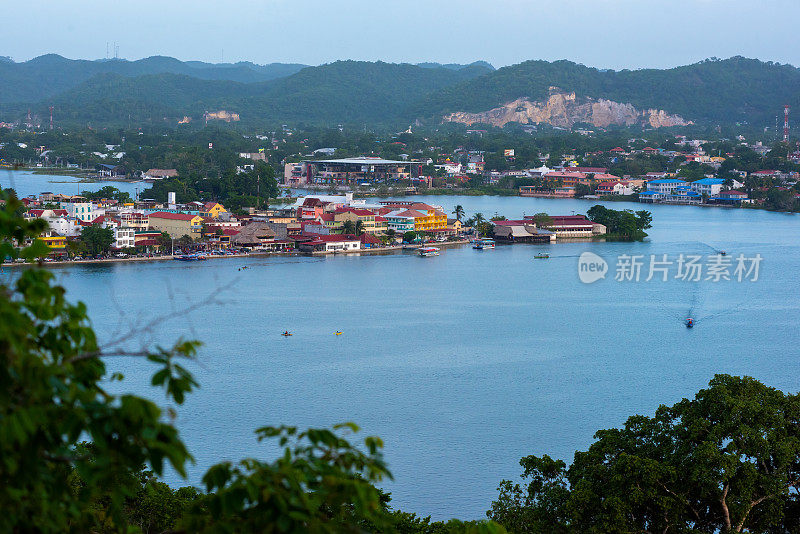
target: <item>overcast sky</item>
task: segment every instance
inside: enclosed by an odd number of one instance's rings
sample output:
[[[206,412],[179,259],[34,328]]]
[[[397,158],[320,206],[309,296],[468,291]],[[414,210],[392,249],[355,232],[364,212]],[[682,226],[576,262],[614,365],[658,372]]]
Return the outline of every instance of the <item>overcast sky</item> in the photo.
[[[746,56],[800,66],[800,48],[797,44],[800,15],[800,0],[331,0],[123,0],[0,0],[0,16],[4,22],[0,34],[0,53],[21,61],[49,52],[72,58],[100,59],[117,44],[121,58],[132,59],[160,55],[214,62],[248,60],[258,63],[283,62],[318,64],[341,59],[378,60],[393,62],[470,62],[481,58],[499,67],[530,59],[566,59],[601,68],[667,67],[695,62],[708,57]]]

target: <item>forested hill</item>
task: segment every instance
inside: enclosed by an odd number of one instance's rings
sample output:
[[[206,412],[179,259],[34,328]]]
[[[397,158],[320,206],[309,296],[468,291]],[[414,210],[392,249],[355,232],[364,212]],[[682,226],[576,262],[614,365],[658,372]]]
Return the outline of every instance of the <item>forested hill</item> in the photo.
[[[623,124],[679,125],[689,121],[705,125],[747,123],[758,128],[774,125],[785,103],[800,111],[800,70],[792,66],[737,57],[724,60],[710,60],[670,69],[601,70],[566,61],[530,61],[496,70],[484,61],[468,65],[423,63],[417,65],[376,62],[340,61],[315,67],[281,64],[261,66],[248,63],[217,65],[155,57],[133,62],[122,61],[72,62],[58,56],[43,56],[27,63],[0,62],[0,121],[20,120],[30,108],[41,124],[46,121],[49,106],[55,106],[55,125],[65,127],[90,124],[94,127],[163,125],[173,127],[186,116],[196,125],[206,112],[224,111],[238,117],[237,124],[252,129],[284,123],[328,125],[345,124],[404,127],[418,119],[435,127],[447,113],[459,116],[448,119],[469,124],[493,117],[491,110],[507,104],[502,116],[489,123],[501,125],[511,121],[545,122],[557,126],[593,121],[594,125]],[[561,95],[575,93],[577,100],[561,99],[560,104],[544,108],[555,87]],[[593,110],[592,105],[601,98],[610,101]],[[658,110],[654,119],[648,110]]]
[[[763,125],[774,124],[775,116],[781,114],[784,103],[800,109],[800,70],[792,66],[739,57],[723,60],[707,60],[694,64],[665,70],[651,69],[614,71],[591,68],[568,61],[529,61],[499,69],[485,76],[448,87],[428,96],[409,111],[418,116],[440,116],[452,112],[483,112],[520,98],[540,101],[547,98],[552,86],[564,91],[576,93],[578,97],[602,98],[633,105],[640,109],[662,109],[696,122],[719,123],[747,122]]]
[[[36,109],[40,115],[46,113],[47,106],[54,104],[57,123],[64,125],[123,125],[164,124],[174,126],[186,115],[194,121],[202,120],[204,112],[223,110],[237,114],[242,125],[259,126],[289,121],[332,124],[341,123],[401,123],[406,121],[408,108],[425,96],[448,86],[491,72],[491,67],[478,64],[456,68],[375,62],[341,61],[316,67],[307,67],[290,76],[265,82],[249,83],[221,80],[204,80],[176,74],[156,74],[133,77],[110,74],[99,75],[47,101],[40,101]]]
[[[105,60],[71,60],[55,54],[49,54],[24,62],[0,61],[0,104],[35,103],[62,93],[98,75],[111,74],[132,77],[151,74],[179,74],[203,80],[228,80],[246,83],[265,81],[291,75],[302,69],[306,65],[274,63],[265,65],[258,65],[248,62],[214,64],[195,61],[181,61],[171,57],[155,56],[134,61],[117,59]]]

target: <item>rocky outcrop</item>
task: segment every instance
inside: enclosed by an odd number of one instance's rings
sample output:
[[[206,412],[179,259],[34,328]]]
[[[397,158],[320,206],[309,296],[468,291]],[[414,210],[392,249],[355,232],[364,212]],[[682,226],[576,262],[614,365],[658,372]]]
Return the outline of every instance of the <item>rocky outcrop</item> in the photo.
[[[227,122],[235,121],[239,121],[240,117],[238,113],[234,113],[223,110],[213,112],[207,112],[204,114],[204,118],[206,121],[211,120],[221,120]]]
[[[539,124],[544,123],[563,128],[570,128],[577,123],[586,123],[603,128],[613,125],[630,126],[637,124],[646,124],[654,128],[692,124],[679,116],[669,114],[665,111],[655,109],[639,110],[629,103],[621,103],[603,99],[577,98],[575,93],[559,92],[552,92],[545,101],[532,101],[526,98],[521,98],[494,109],[478,113],[455,112],[443,117],[443,121],[463,123],[468,125],[480,123],[501,127],[510,122],[517,122],[521,124]]]

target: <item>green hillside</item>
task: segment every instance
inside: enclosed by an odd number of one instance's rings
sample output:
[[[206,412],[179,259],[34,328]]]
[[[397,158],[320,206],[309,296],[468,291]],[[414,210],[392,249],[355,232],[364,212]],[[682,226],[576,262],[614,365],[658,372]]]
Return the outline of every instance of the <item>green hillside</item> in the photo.
[[[437,116],[454,111],[481,112],[522,97],[538,100],[546,97],[551,86],[574,92],[579,96],[608,99],[631,104],[641,109],[659,108],[697,122],[734,122],[769,123],[781,112],[783,104],[800,105],[800,70],[792,66],[737,57],[724,60],[708,60],[695,64],[664,70],[652,69],[615,71],[592,68],[567,61],[530,61],[499,69],[484,76],[443,89],[425,98],[409,110],[414,115]]]
[[[261,127],[290,122],[321,125],[362,124],[398,127],[420,119],[436,125],[446,113],[455,111],[482,112],[524,96],[536,101],[547,97],[550,87],[576,92],[579,97],[604,98],[646,109],[658,108],[704,125],[748,123],[756,127],[772,126],[785,103],[800,111],[800,70],[792,66],[737,57],[724,60],[711,60],[670,69],[601,70],[566,61],[530,61],[496,70],[484,61],[468,65],[424,63],[419,65],[376,62],[342,61],[310,68],[297,65],[259,66],[251,64],[214,65],[157,57],[139,61],[77,62],[84,64],[81,70],[59,56],[44,56],[26,63],[0,62],[0,120],[19,120],[30,108],[37,117],[47,117],[47,107],[55,105],[55,121],[61,126],[83,125],[106,126],[161,124],[173,126],[185,115],[200,121],[204,111],[225,110],[240,114],[242,127]],[[33,100],[17,101],[6,95],[24,93],[23,87],[35,87],[24,94],[53,93]],[[80,81],[91,69],[104,70]],[[3,76],[10,68],[11,78]]]
[[[60,94],[98,75],[113,74],[130,77],[152,74],[178,74],[205,80],[226,80],[247,83],[271,80],[290,75],[302,69],[305,65],[276,63],[265,65],[258,65],[247,62],[231,64],[213,64],[194,61],[185,62],[169,57],[155,56],[135,61],[119,60],[71,60],[55,54],[49,54],[24,62],[0,61],[0,104],[34,103]]]
[[[242,125],[257,126],[292,121],[321,124],[340,123],[395,123],[407,121],[406,110],[425,96],[446,87],[490,72],[489,68],[479,65],[467,66],[457,69],[443,67],[425,68],[416,65],[343,61],[317,67],[308,67],[290,76],[272,81],[246,84],[232,81],[204,80],[181,75],[163,74],[128,77],[112,74],[99,75],[52,99],[58,123],[62,125],[92,124],[97,125],[175,124],[185,114],[198,121],[204,112],[222,109],[240,114]],[[49,102],[39,102],[35,109],[43,117]]]

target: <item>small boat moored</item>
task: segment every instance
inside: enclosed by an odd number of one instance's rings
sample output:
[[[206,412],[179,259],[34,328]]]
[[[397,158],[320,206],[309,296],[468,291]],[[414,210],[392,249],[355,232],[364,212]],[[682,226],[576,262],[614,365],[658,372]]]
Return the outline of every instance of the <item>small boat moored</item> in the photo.
[[[688,328],[692,328],[694,323],[692,318],[687,318],[686,321],[686,327]]]
[[[422,257],[434,256],[438,256],[439,254],[439,248],[435,247],[421,247],[419,250],[419,255]]]
[[[477,250],[494,249],[496,244],[494,240],[490,238],[483,238],[481,239],[475,240],[473,244],[473,248]]]
[[[534,256],[535,259],[548,259],[550,258],[549,254],[545,253],[539,253]]]
[[[193,254],[185,254],[173,257],[173,259],[180,261],[200,261],[208,259],[204,254],[195,253]]]

